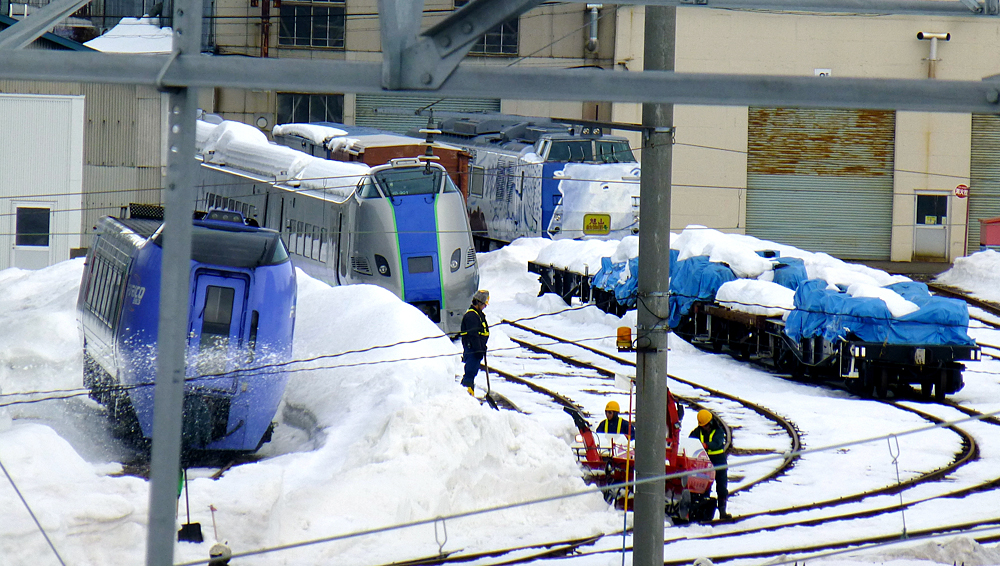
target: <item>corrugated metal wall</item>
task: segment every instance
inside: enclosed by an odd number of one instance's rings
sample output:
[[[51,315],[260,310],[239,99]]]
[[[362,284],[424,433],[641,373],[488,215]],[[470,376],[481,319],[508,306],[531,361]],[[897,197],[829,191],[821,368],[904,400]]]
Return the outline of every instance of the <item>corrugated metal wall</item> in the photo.
[[[967,253],[979,252],[980,240],[980,224],[977,220],[1000,217],[1000,117],[991,115],[972,115],[971,160],[969,205],[969,218],[967,248]]]
[[[463,112],[467,111],[486,112],[500,112],[500,99],[451,98],[442,100],[439,96],[421,96],[413,97],[376,94],[372,95],[357,94],[356,99],[356,125],[373,127],[404,134],[411,129],[427,127],[427,117],[412,115],[412,111],[433,104],[434,110]],[[376,113],[376,109],[384,110],[389,108],[410,111],[411,115],[399,115],[384,113]]]
[[[889,260],[891,243],[895,118],[894,111],[763,108],[750,107],[749,112],[748,176],[746,232],[756,237],[849,259]]]

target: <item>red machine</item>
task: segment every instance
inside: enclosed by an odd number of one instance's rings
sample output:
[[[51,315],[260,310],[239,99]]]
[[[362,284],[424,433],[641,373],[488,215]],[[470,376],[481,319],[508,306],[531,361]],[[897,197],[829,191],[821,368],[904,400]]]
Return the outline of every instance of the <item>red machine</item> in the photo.
[[[680,424],[682,411],[668,390],[668,435],[666,439],[665,468],[666,475],[687,471],[696,471],[692,475],[667,479],[665,483],[665,513],[676,522],[703,522],[713,520],[717,502],[710,495],[714,477],[713,465],[704,450],[699,447],[690,455],[680,448]],[[587,422],[579,412],[566,408],[580,431],[573,448],[584,472],[586,484],[609,488],[604,491],[606,500],[620,509],[631,510],[634,486],[623,487],[619,484],[634,480],[634,439],[630,440],[623,435],[593,433]]]

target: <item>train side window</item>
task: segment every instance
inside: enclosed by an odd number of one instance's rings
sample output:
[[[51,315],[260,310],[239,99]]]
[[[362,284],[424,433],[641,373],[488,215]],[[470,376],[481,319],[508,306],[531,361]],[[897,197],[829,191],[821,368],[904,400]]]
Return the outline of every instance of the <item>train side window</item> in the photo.
[[[297,227],[296,231],[297,233],[296,252],[298,255],[305,256],[304,248],[305,250],[304,223],[300,221],[297,221]]]
[[[473,196],[480,197],[484,197],[484,184],[485,168],[480,166],[470,166],[471,171],[469,192]]]
[[[327,263],[328,259],[328,254],[329,246],[326,241],[327,239],[327,232],[325,228],[320,228],[320,237],[319,260],[323,263]]]
[[[122,272],[116,269],[114,272],[114,279],[112,289],[113,290],[111,306],[109,313],[108,321],[111,326],[113,324],[120,307],[121,297],[121,292],[123,276]]]
[[[313,227],[313,235],[311,255],[312,259],[319,261],[321,256],[321,251],[323,242],[320,231],[319,227]]]
[[[295,253],[296,240],[297,240],[295,232],[295,221],[290,219],[289,219],[287,223],[286,229],[287,239],[287,248],[290,253]]]
[[[312,258],[311,254],[313,237],[311,224],[305,223],[302,229],[303,251],[302,250],[302,256]]]
[[[105,269],[105,261],[101,258],[96,258],[95,261],[96,265],[94,281],[94,285],[95,287],[93,300],[91,303],[91,311],[100,316],[100,303],[103,292],[103,276]]]
[[[89,266],[90,274],[87,282],[88,286],[85,304],[89,306],[92,306],[96,287],[96,274],[98,263],[98,259],[95,255],[92,262]]]

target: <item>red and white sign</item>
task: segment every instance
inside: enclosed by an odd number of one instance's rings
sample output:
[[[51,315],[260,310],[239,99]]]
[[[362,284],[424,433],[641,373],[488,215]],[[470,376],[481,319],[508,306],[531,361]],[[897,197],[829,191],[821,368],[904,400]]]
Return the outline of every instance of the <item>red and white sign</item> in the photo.
[[[956,186],[954,193],[958,198],[964,198],[968,197],[970,189],[968,185],[964,184],[960,184]]]

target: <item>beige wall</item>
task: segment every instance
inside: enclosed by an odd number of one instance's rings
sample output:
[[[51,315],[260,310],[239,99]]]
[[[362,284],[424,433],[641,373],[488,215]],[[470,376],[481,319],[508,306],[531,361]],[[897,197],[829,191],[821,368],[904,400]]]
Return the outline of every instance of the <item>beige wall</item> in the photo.
[[[994,19],[970,18],[927,18],[896,16],[819,16],[767,14],[680,7],[677,12],[676,71],[694,72],[815,76],[816,69],[830,69],[833,77],[894,78],[916,79],[927,78],[930,42],[916,39],[917,32],[950,32],[952,40],[938,42],[937,80],[974,80],[1000,73],[1000,52],[991,48],[1000,36],[1000,24]],[[671,223],[677,228],[695,222],[728,231],[743,231],[745,223],[746,157],[747,136],[746,107],[675,107],[676,142],[673,165],[674,195]],[[915,191],[930,190],[953,191],[957,184],[969,182],[971,119],[969,114],[898,112],[897,117],[892,244],[891,259],[908,262],[913,256]],[[641,7],[618,10],[615,59],[617,70],[638,70],[642,69],[643,11]],[[950,201],[949,260],[964,254],[967,200],[951,196]],[[642,118],[639,104],[615,104],[614,120],[637,122]],[[684,144],[696,144],[718,149],[693,148]]]

